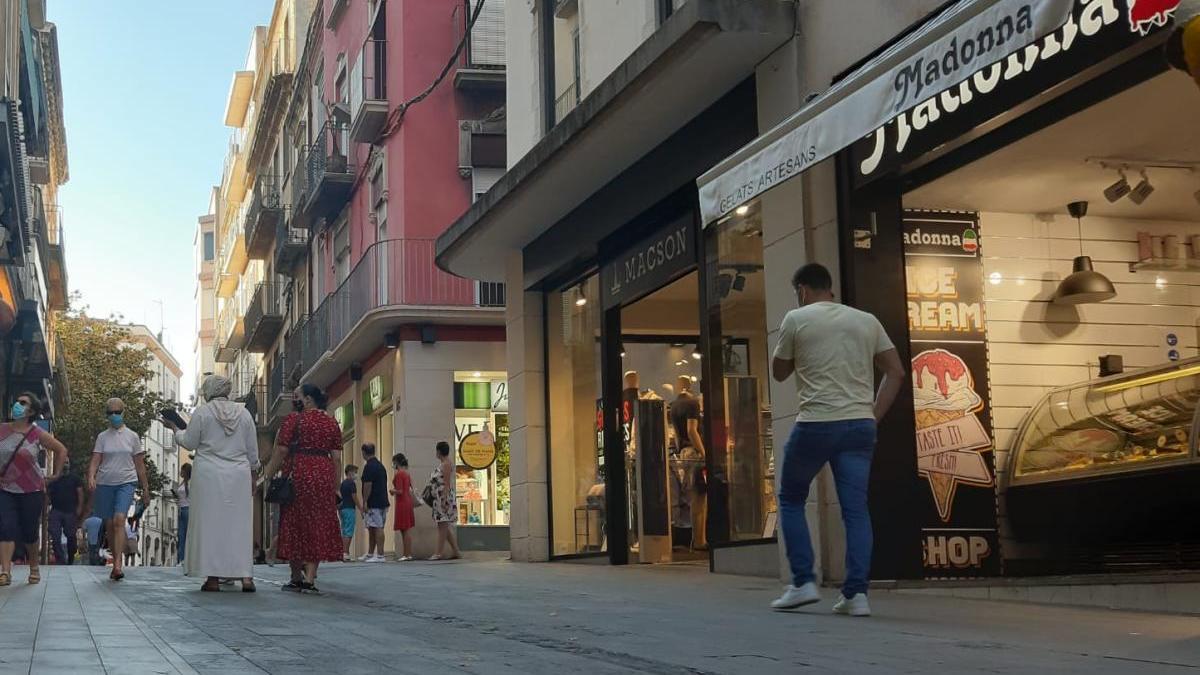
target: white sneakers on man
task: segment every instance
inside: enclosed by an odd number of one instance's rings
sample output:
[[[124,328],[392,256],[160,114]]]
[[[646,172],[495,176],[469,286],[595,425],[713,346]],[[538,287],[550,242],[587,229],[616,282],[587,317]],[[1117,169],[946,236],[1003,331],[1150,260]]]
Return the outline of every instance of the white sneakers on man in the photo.
[[[819,602],[821,598],[815,583],[809,582],[797,587],[789,584],[783,595],[771,603],[771,608],[777,610],[790,610]]]
[[[833,607],[833,612],[836,614],[848,615],[854,617],[869,617],[871,613],[866,593],[858,593],[849,598],[839,595]]]

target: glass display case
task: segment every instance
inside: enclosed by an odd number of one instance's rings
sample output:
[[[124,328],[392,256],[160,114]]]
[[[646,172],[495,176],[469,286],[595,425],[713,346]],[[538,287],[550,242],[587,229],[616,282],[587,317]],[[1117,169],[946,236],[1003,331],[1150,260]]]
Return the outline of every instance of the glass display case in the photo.
[[[1018,486],[1137,471],[1198,461],[1196,444],[1197,408],[1200,401],[1200,357],[1166,365],[1063,387],[1050,392],[1025,417],[1015,436],[1009,461],[1010,486]]]

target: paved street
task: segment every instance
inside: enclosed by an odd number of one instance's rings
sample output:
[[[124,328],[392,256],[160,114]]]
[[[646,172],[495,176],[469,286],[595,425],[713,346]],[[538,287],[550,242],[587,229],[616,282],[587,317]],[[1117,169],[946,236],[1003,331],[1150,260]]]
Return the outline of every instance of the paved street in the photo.
[[[875,593],[875,617],[863,620],[826,615],[827,605],[807,613],[775,614],[762,609],[777,588],[764,580],[711,575],[695,567],[617,568],[586,564],[515,564],[490,558],[457,562],[329,566],[320,577],[326,596],[300,596],[279,591],[285,568],[258,567],[259,594],[203,594],[175,569],[133,569],[123,584],[108,583],[100,568],[51,568],[40,586],[25,586],[25,569],[18,569],[12,587],[0,591],[0,672],[222,673],[571,673],[930,672],[983,672],[1174,673],[1200,668],[1200,619]]]

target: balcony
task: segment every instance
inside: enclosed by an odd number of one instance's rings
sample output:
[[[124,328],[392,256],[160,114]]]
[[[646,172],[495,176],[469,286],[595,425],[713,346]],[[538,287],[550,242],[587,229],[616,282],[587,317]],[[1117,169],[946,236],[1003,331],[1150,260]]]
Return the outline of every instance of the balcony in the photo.
[[[318,139],[308,150],[305,160],[305,177],[303,193],[304,212],[310,219],[333,218],[347,206],[355,178],[355,168],[350,159],[350,132],[349,125],[330,123],[324,126],[318,135]]]
[[[246,250],[243,224],[247,218],[249,202],[244,202],[233,217],[232,221],[223,227],[224,233],[218,258],[218,269],[220,276],[217,287],[218,297],[229,298],[238,289],[238,278],[246,269],[249,259]]]
[[[262,282],[256,286],[249,300],[244,317],[244,322],[246,337],[244,350],[253,353],[265,353],[275,341],[283,325],[286,287],[282,282]]]
[[[216,335],[214,353],[214,361],[221,363],[233,363],[245,342],[245,336],[243,318],[237,303],[231,300],[226,302],[217,319]]]
[[[285,417],[292,409],[291,403],[292,397],[292,392],[287,386],[285,375],[287,370],[286,365],[286,359],[277,354],[267,380],[265,426],[273,427]]]
[[[578,81],[576,81],[557,97],[555,103],[555,124],[561,122],[578,104],[580,100],[580,89]]]
[[[578,11],[578,0],[555,0],[554,7],[554,13],[556,18],[565,19],[575,15]]]
[[[301,367],[303,363],[303,349],[305,329],[309,317],[305,315],[295,321],[285,337],[284,350],[284,365],[283,380],[289,383],[298,382],[303,374]]]
[[[369,247],[347,278],[333,294],[327,296],[303,327],[300,367],[301,374],[308,373],[327,351],[338,349],[357,328],[375,314],[390,310],[402,313],[407,310],[418,310],[413,316],[447,315],[503,306],[503,284],[489,284],[485,287],[477,282],[448,274],[434,266],[434,240],[398,239],[379,242]]]
[[[245,148],[245,134],[243,129],[239,128],[234,130],[230,138],[222,176],[222,191],[224,199],[235,203],[243,199],[246,191],[245,185],[247,166]]]
[[[387,68],[387,44],[385,40],[368,39],[363,46],[358,59],[352,68],[350,79],[351,140],[361,143],[372,143],[378,139],[386,124],[389,112],[386,82]]]
[[[275,245],[275,268],[278,273],[287,277],[296,278],[301,268],[300,263],[307,257],[309,241],[309,231],[305,228],[296,227],[282,219],[276,226]]]
[[[275,145],[278,129],[293,89],[294,79],[290,40],[285,38],[276,42],[272,51],[270,67],[264,75],[265,82],[254,120],[247,160],[248,171],[257,172],[268,163]]]
[[[278,177],[273,175],[260,175],[255,184],[245,223],[244,239],[248,258],[254,260],[264,260],[269,257],[277,226],[283,220],[283,211]]]
[[[47,301],[50,309],[56,311],[66,310],[69,296],[65,256],[65,248],[63,214],[62,207],[52,205],[47,208],[46,215],[46,239],[48,246],[48,264],[45,271],[48,295]]]
[[[457,89],[503,93],[506,79],[505,70],[505,7],[503,1],[492,0],[485,4],[470,33],[462,59],[455,74],[454,84]],[[475,3],[471,0],[462,0],[455,11],[455,21],[460,41],[468,25]]]

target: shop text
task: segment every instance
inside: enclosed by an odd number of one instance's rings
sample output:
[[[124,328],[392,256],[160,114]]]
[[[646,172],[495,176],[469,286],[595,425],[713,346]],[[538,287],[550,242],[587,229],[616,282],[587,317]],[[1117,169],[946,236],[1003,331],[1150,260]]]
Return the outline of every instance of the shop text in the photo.
[[[719,202],[719,207],[722,213],[727,213],[739,205],[768,190],[772,187],[793,177],[808,168],[816,158],[818,154],[817,146],[813,145],[806,149],[770,167],[756,178],[741,185],[732,193],[721,198]]]
[[[926,568],[945,569],[981,568],[984,562],[991,554],[991,545],[986,537],[973,535],[966,536],[927,535],[923,543],[923,559]]]
[[[957,287],[958,274],[955,268],[947,266],[906,266],[907,304],[910,330],[968,332],[984,330],[982,302],[957,302],[960,296]]]
[[[952,40],[945,54],[940,59],[934,58],[927,61],[923,56],[900,68],[896,76],[894,85],[896,92],[900,94],[894,106],[894,111],[898,112],[910,106],[910,101],[919,97],[926,88],[935,88],[941,78],[951,79],[955,77],[961,69],[969,67],[977,58],[985,64],[1012,39],[1033,30],[1032,6],[1024,5],[1013,15],[1003,17],[995,26],[987,26],[975,37],[968,37],[959,42],[957,37]]]
[[[1010,81],[1034,69],[1039,62],[1051,59],[1071,50],[1080,36],[1092,37],[1120,20],[1121,12],[1114,0],[1092,0],[1086,4],[1078,18],[1073,16],[1058,30],[1039,41],[1011,54],[1005,59],[982,68],[957,86],[946,90],[896,117],[897,136],[894,152],[900,154],[906,150],[914,132],[920,132],[941,119],[942,115],[949,115],[996,90],[1002,82]],[[886,125],[877,129],[874,134],[875,147],[871,154],[860,163],[859,172],[865,176],[873,174],[881,165],[887,149]],[[897,86],[901,85],[900,78],[904,78],[904,86],[916,89],[919,94],[933,74],[932,69],[921,77],[922,68],[927,69],[931,66],[940,73],[942,69],[937,63],[909,65],[909,69],[897,76]],[[967,53],[964,42],[959,48],[960,66]],[[974,61],[981,63],[976,45]]]

